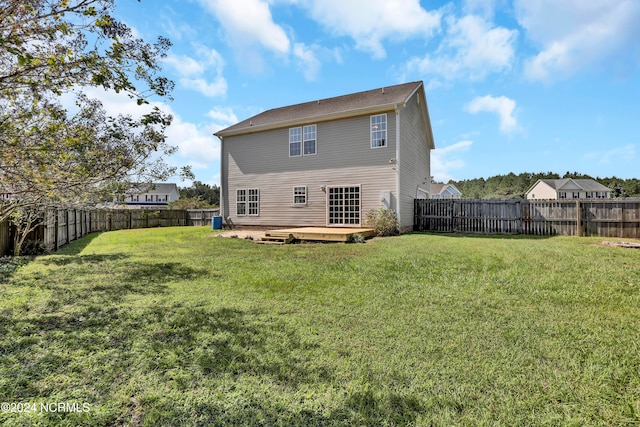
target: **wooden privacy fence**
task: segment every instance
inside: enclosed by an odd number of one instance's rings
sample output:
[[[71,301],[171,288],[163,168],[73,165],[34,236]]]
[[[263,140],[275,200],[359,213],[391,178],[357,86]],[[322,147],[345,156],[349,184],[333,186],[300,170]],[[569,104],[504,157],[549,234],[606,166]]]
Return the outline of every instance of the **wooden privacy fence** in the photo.
[[[415,201],[414,210],[414,230],[419,231],[497,234],[564,235],[613,237],[626,238],[640,238],[640,199],[593,200],[589,199],[532,201],[528,200],[428,200],[420,199]]]
[[[179,226],[211,226],[212,217],[219,214],[219,209],[174,210],[112,209],[105,210],[95,209],[47,209],[41,223],[26,239],[42,242],[46,249],[50,251],[56,250],[60,247],[93,232],[156,227]],[[14,231],[8,222],[8,221],[0,223],[0,256],[10,254],[13,246],[13,237]]]

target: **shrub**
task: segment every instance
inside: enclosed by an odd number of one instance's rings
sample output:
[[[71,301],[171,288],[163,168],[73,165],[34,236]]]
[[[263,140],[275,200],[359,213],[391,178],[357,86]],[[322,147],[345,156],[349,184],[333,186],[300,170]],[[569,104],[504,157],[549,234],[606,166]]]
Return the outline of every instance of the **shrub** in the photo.
[[[399,234],[400,225],[397,219],[396,213],[392,210],[387,208],[381,208],[377,210],[372,210],[367,213],[365,217],[365,225],[374,229],[377,236],[391,236]]]
[[[46,253],[46,249],[43,243],[39,241],[35,240],[27,239],[22,244],[20,250],[20,256],[31,256],[42,255]]]
[[[358,233],[354,233],[350,238],[350,243],[365,243],[365,238],[362,234]]]

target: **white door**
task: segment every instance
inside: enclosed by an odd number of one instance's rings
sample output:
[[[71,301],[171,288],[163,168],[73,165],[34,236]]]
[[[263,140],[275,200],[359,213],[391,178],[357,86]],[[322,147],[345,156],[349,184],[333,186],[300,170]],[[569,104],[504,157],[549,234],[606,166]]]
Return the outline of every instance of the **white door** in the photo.
[[[327,224],[330,226],[341,226],[360,225],[361,201],[360,195],[361,191],[360,186],[346,186],[342,187],[327,187]]]

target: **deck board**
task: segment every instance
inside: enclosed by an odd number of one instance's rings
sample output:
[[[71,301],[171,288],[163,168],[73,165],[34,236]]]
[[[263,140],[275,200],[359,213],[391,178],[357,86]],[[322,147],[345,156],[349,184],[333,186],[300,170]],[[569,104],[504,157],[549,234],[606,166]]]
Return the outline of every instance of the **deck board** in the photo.
[[[270,237],[288,236],[291,235],[296,239],[300,240],[317,241],[328,241],[349,242],[354,234],[360,234],[365,237],[373,237],[375,233],[374,229],[364,228],[340,228],[318,227],[301,227],[297,228],[271,230],[265,231],[265,236]]]

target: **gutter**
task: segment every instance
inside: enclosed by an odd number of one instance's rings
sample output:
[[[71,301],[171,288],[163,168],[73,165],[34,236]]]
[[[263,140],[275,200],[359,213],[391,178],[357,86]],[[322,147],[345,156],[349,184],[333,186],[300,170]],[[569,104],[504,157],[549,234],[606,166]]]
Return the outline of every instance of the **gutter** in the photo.
[[[234,130],[227,131],[223,130],[213,134],[219,138],[233,136],[248,134],[298,125],[302,123],[314,123],[358,116],[369,114],[379,113],[392,110],[397,110],[399,106],[404,107],[405,103],[400,104],[394,103],[368,107],[351,110],[320,115],[316,115],[277,122],[260,125],[252,125]]]

